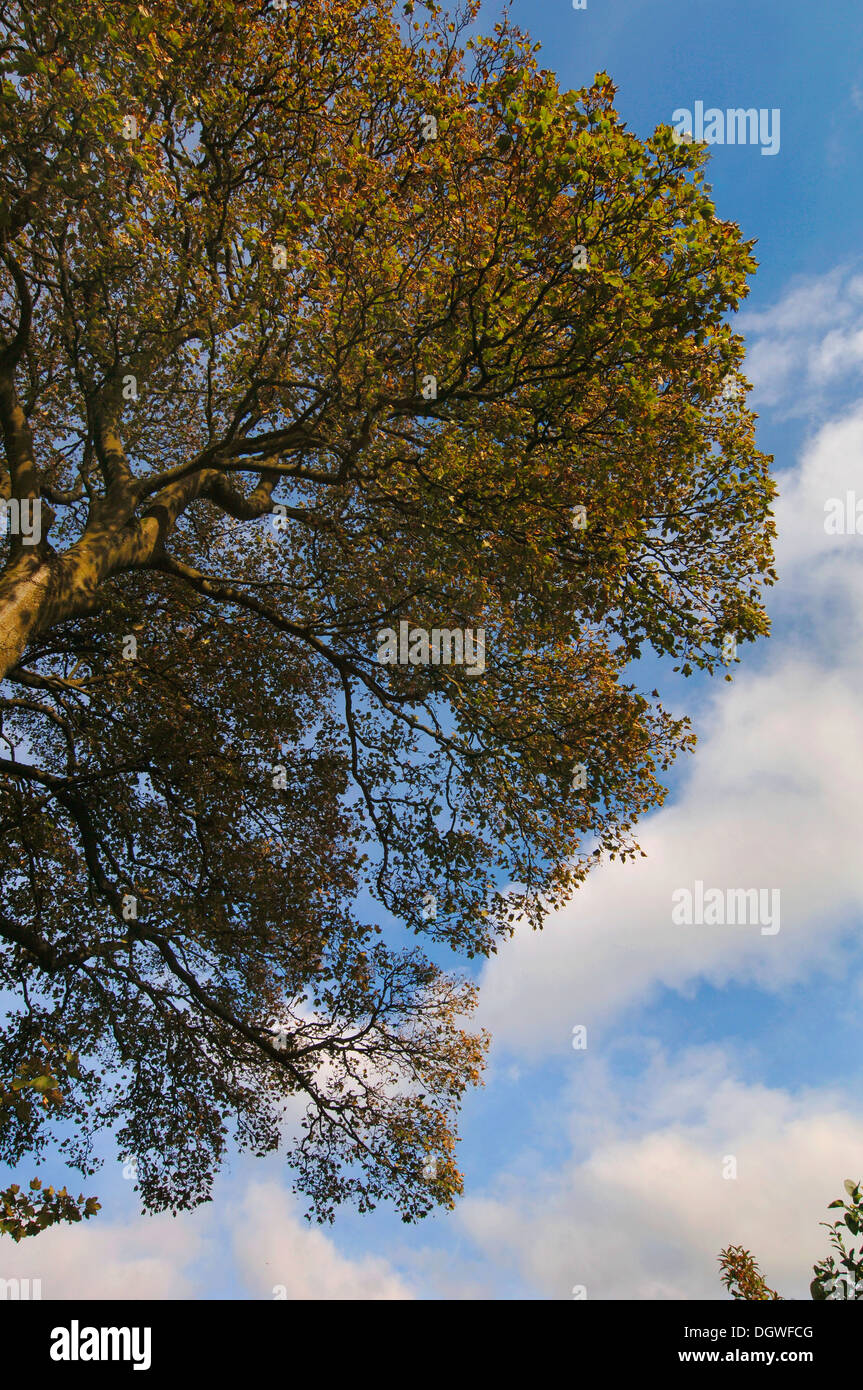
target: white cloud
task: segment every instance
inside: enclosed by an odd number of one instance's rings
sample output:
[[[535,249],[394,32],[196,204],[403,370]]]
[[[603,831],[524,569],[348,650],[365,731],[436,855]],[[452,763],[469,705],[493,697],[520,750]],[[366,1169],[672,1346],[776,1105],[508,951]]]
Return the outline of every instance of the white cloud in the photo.
[[[371,1256],[350,1259],[341,1254],[332,1240],[299,1216],[295,1204],[276,1181],[253,1181],[248,1184],[238,1210],[230,1221],[232,1247],[239,1275],[253,1296],[272,1297],[274,1287],[282,1286],[288,1299],[357,1300],[399,1300],[413,1298],[413,1293],[386,1260]]]
[[[645,820],[637,834],[648,857],[627,865],[606,865],[594,873],[566,907],[550,915],[541,934],[523,930],[485,967],[481,984],[481,1017],[499,1042],[514,1050],[536,1052],[567,1046],[573,1024],[600,1026],[633,1002],[645,1003],[659,986],[683,989],[703,979],[719,985],[734,979],[777,988],[815,966],[838,967],[841,960],[841,929],[850,915],[863,909],[863,860],[859,853],[859,779],[855,763],[863,744],[863,713],[856,684],[845,671],[828,675],[803,659],[779,660],[765,675],[744,676],[714,699],[700,722],[702,739],[677,802]],[[671,920],[672,893],[700,879],[707,887],[780,889],[780,932],[764,935],[758,926],[677,926]]]
[[[98,1215],[87,1222],[53,1227],[16,1245],[4,1237],[0,1246],[0,1277],[40,1279],[43,1299],[184,1299],[196,1296],[196,1285],[188,1267],[205,1252],[210,1214],[201,1212],[174,1220],[167,1214],[121,1223],[106,1223]]]
[[[829,388],[842,384],[863,365],[863,276],[839,268],[823,275],[800,280],[771,308],[761,311],[743,311],[736,317],[735,326],[747,339],[746,373],[755,386],[755,404],[782,407],[788,415],[804,415],[815,410]]]
[[[0,1246],[0,1278],[40,1279],[42,1299],[199,1299],[213,1294],[213,1268],[229,1271],[241,1297],[272,1299],[274,1286],[284,1286],[286,1299],[408,1299],[415,1295],[385,1259],[369,1256],[352,1259],[339,1252],[334,1239],[306,1223],[296,1202],[275,1179],[254,1179],[220,1184],[218,1199],[222,1216],[217,1225],[212,1205],[176,1216],[160,1215],[121,1222],[107,1222],[103,1212],[88,1222],[52,1228],[17,1245],[4,1237]]]
[[[762,1086],[747,1086],[731,1075],[720,1052],[693,1052],[673,1065],[656,1056],[633,1094],[631,1078],[612,1080],[600,1063],[594,1068],[592,1108],[582,1092],[577,1104],[578,1127],[595,1131],[591,1148],[532,1178],[503,1178],[489,1196],[465,1199],[459,1220],[492,1267],[513,1269],[543,1297],[570,1299],[575,1285],[585,1285],[588,1299],[715,1299],[727,1296],[719,1280],[717,1255],[728,1244],[745,1245],[755,1256],[768,1283],[786,1297],[807,1298],[813,1262],[827,1254],[827,1234],[818,1224],[828,1218],[827,1203],[843,1194],[843,1179],[863,1177],[863,1121],[829,1094],[815,1092],[799,1097]],[[737,1178],[723,1178],[729,1156],[737,1161]]]

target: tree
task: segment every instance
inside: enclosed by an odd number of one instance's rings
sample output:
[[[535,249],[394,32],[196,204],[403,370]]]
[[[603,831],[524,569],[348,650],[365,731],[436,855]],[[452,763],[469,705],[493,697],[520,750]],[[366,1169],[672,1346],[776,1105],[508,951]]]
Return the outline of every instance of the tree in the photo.
[[[863,1295],[863,1244],[856,1250],[845,1246],[845,1229],[855,1236],[863,1235],[863,1183],[848,1179],[843,1183],[851,1202],[838,1199],[829,1204],[830,1209],[840,1208],[843,1214],[832,1223],[820,1222],[830,1233],[830,1243],[835,1253],[815,1264],[810,1289],[813,1300],[824,1301],[829,1298],[854,1299]]]
[[[863,1294],[863,1243],[858,1250],[845,1247],[845,1229],[855,1236],[863,1234],[863,1184],[846,1179],[844,1185],[851,1202],[838,1199],[829,1204],[830,1209],[840,1208],[845,1214],[833,1223],[821,1222],[830,1232],[830,1241],[835,1253],[816,1263],[813,1268],[814,1277],[810,1284],[811,1298],[816,1301],[856,1299]],[[751,1301],[781,1299],[780,1295],[766,1285],[759,1268],[751,1254],[743,1247],[728,1246],[719,1255],[722,1281],[735,1299]]]
[[[31,1058],[24,1062],[9,1086],[0,1083],[0,1134],[6,1129],[9,1115],[13,1115],[20,1129],[29,1133],[33,1147],[44,1146],[45,1136],[39,1121],[39,1107],[62,1109],[64,1100],[57,1071],[67,1079],[78,1076],[78,1058],[69,1052],[63,1058],[51,1057],[55,1049],[44,1039],[40,1039],[42,1058]],[[0,1233],[9,1235],[16,1243],[59,1222],[77,1222],[95,1215],[101,1206],[95,1198],[79,1196],[77,1200],[63,1188],[56,1192],[52,1186],[43,1189],[40,1178],[33,1177],[26,1192],[22,1191],[19,1184],[13,1183],[0,1193]]]
[[[226,0],[56,0],[50,7],[1,2],[0,401],[11,534],[0,584],[2,704],[1,986],[22,1000],[1,1037],[0,1066],[11,1076],[41,1037],[81,1060],[66,1094],[65,1157],[86,1167],[94,1131],[108,1126],[136,1163],[145,1208],[185,1208],[204,1200],[231,1137],[256,1154],[275,1150],[300,1103],[306,1120],[288,1161],[319,1220],[347,1197],[366,1209],[387,1196],[409,1220],[459,1194],[453,1117],[465,1089],[479,1080],[486,1037],[467,1028],[475,990],[451,962],[491,953],[521,917],[536,927],[602,856],[635,856],[634,819],[663,800],[660,772],[693,740],[688,726],[634,686],[626,668],[645,643],[689,673],[767,631],[760,586],[772,580],[769,460],[757,450],[741,372],[743,345],[728,323],[755,266],[751,242],[714,215],[701,147],[676,144],[668,125],[643,142],[623,127],[605,74],[582,92],[561,92],[526,37],[504,22],[488,37],[467,37],[477,13],[328,0],[287,7]],[[33,1136],[9,1115],[0,1158],[19,1163]],[[409,661],[385,665],[387,631],[408,637]],[[459,664],[459,642],[483,636],[482,659]]]
[[[767,1285],[757,1263],[749,1252],[744,1247],[730,1246],[720,1252],[719,1258],[722,1281],[734,1299],[750,1301],[782,1301],[781,1295]]]

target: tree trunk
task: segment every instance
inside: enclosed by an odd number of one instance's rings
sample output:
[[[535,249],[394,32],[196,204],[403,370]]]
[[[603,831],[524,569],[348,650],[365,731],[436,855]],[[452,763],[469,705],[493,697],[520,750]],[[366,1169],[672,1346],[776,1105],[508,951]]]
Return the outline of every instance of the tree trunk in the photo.
[[[48,607],[53,589],[52,562],[37,555],[21,556],[0,579],[0,680],[19,662],[31,638],[38,629]]]

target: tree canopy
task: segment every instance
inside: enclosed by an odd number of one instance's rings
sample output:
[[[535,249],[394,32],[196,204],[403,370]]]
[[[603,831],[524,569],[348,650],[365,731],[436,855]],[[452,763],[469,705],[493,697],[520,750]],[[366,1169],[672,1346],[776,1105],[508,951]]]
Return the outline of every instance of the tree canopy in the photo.
[[[475,10],[318,0],[295,6],[214,0],[58,0],[40,7],[0,1],[0,410],[8,523],[0,582],[0,986],[14,1001],[0,1039],[0,1077],[51,1075],[62,1103],[0,1109],[0,1159],[15,1165],[58,1130],[67,1161],[90,1173],[94,1133],[106,1127],[135,1159],[144,1207],[179,1210],[205,1200],[230,1143],[263,1155],[286,1143],[297,1186],[321,1220],[347,1197],[365,1210],[387,1197],[411,1220],[461,1192],[453,1118],[465,1089],[479,1080],[486,1040],[468,1024],[476,992],[457,961],[489,954],[521,919],[536,927],[602,856],[635,856],[634,821],[663,798],[662,771],[693,740],[688,726],[635,684],[630,664],[647,646],[687,674],[767,631],[761,585],[772,580],[769,460],[757,449],[742,370],[744,345],[728,323],[754,269],[753,244],[714,213],[702,146],[677,143],[667,124],[642,141],[618,117],[610,78],[562,92],[527,37],[505,21],[481,37]],[[484,633],[482,670],[444,661],[381,665],[379,633]]]

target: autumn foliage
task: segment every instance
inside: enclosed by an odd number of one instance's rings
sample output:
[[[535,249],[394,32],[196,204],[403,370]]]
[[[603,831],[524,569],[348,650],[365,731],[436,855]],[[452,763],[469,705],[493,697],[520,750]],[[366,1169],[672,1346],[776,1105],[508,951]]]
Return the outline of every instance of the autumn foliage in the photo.
[[[144,1206],[178,1209],[202,1202],[231,1143],[262,1155],[286,1143],[297,1185],[322,1220],[346,1197],[365,1209],[388,1197],[409,1220],[461,1192],[453,1122],[462,1093],[479,1079],[486,1039],[468,1028],[475,988],[453,963],[492,952],[520,919],[531,925],[569,896],[598,857],[635,855],[634,820],[663,799],[662,771],[692,735],[636,684],[630,662],[650,648],[685,671],[718,666],[728,634],[742,644],[767,631],[760,586],[771,579],[771,485],[745,400],[741,341],[728,322],[754,268],[751,243],[713,211],[701,147],[675,143],[668,125],[642,141],[619,120],[610,79],[562,93],[526,38],[506,24],[478,38],[472,14],[327,0],[287,7],[225,0],[57,0],[44,7],[0,2],[0,401],[6,498],[42,506],[39,545],[8,537],[0,580],[0,988],[17,999],[0,1038],[0,1075],[12,1079],[43,1044],[80,1059],[63,1093],[63,1153],[86,1170],[96,1129],[114,1129],[120,1152],[135,1154]],[[379,665],[375,634],[404,621],[422,629],[485,629],[485,672],[471,676],[459,665]],[[0,1159],[19,1164],[35,1138],[13,1108],[2,1113]]]

